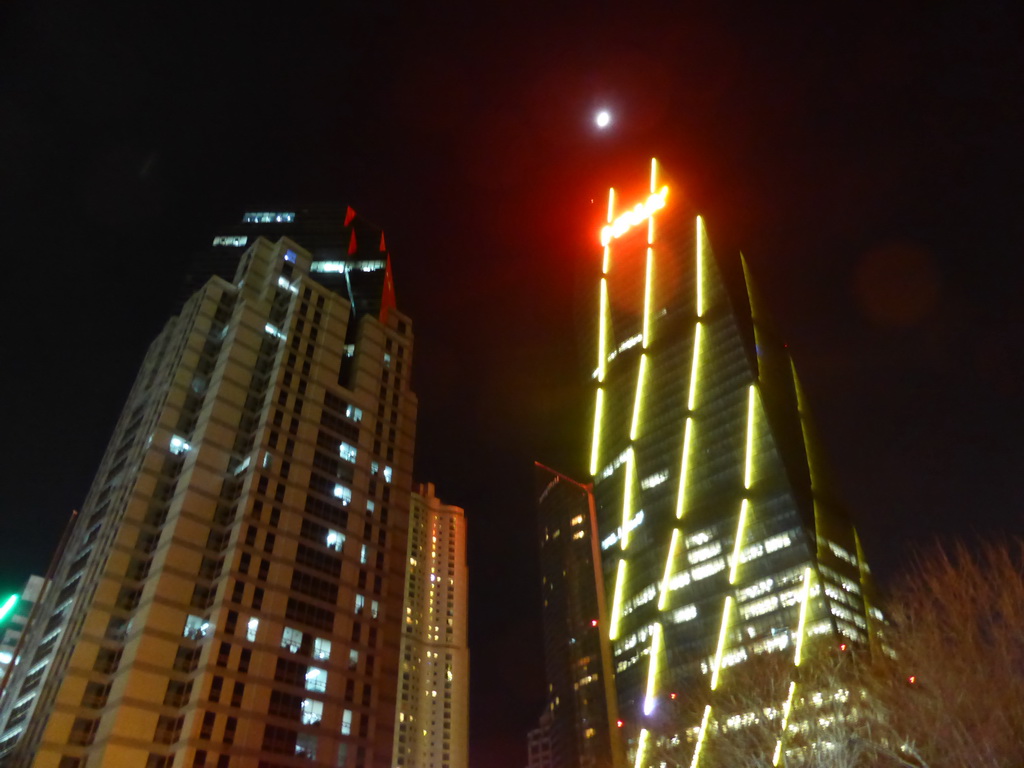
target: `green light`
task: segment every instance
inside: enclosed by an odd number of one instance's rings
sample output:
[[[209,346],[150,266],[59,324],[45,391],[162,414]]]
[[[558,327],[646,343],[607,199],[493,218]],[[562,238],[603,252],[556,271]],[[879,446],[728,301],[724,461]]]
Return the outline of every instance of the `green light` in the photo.
[[[644,312],[643,321],[642,344],[644,349],[648,348],[649,343],[651,308],[651,303],[653,279],[653,270],[654,260],[652,247],[647,247],[646,273],[644,295]],[[651,221],[653,226],[653,217]]]
[[[609,640],[615,640],[618,636],[622,597],[626,572],[626,563],[625,559],[620,559],[618,564],[614,592],[612,611],[610,619],[609,636]]]
[[[598,358],[598,380],[603,382],[605,376],[607,336],[608,292],[607,279],[602,277],[600,285],[600,300]]]
[[[688,408],[691,412],[695,409],[696,399],[697,381],[702,330],[702,326],[700,322],[696,324],[693,359],[691,371],[689,395],[688,396]]]
[[[596,476],[598,469],[599,446],[600,442],[603,405],[603,389],[598,387],[596,399],[591,460],[590,463],[590,475]]]
[[[724,651],[728,632],[732,603],[733,599],[731,595],[725,597],[722,620],[716,653],[714,662],[711,682],[710,687],[712,691],[716,689],[718,685]]]
[[[807,614],[810,597],[810,584],[812,573],[811,567],[805,568],[802,592],[802,598],[798,624],[795,653],[794,656],[794,666],[799,667],[802,659],[802,649],[804,638]]]
[[[620,540],[622,550],[625,551],[628,546],[630,524],[632,516],[632,489],[634,473],[634,451],[629,447],[626,459],[626,464],[624,482],[622,520],[622,528]]]
[[[677,519],[681,519],[684,512],[685,497],[690,448],[692,429],[692,418],[687,418],[685,426],[682,453],[680,481],[677,499],[676,515]]]
[[[733,554],[729,578],[730,586],[735,584],[745,530],[745,528],[749,503],[747,499],[743,499],[742,503],[735,537]]]
[[[756,393],[755,387],[752,384],[749,389],[747,432],[744,483],[746,489],[751,488],[752,476],[752,463],[754,436]]]
[[[703,253],[702,220],[700,216],[697,216],[696,221],[696,313],[698,318],[703,317],[704,310],[703,283]]]
[[[640,358],[635,398],[630,431],[630,440],[636,440],[638,433],[639,420],[643,397],[643,392],[647,359],[647,355],[643,354]]]
[[[659,596],[658,607],[659,610],[664,610],[667,604],[671,578],[673,574],[673,569],[676,552],[680,535],[679,529],[673,529],[673,530],[665,566],[661,592]]]
[[[709,722],[712,708],[709,703],[705,708],[696,743],[695,749],[690,768],[698,768],[699,761]]]
[[[19,599],[19,594],[12,594],[7,599],[1,607],[0,605],[0,622],[6,619],[17,603]]]

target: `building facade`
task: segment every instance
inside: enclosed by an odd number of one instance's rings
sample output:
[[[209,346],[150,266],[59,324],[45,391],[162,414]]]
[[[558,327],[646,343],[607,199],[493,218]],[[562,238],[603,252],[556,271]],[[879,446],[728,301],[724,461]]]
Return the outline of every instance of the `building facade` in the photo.
[[[468,570],[466,562],[466,519],[462,508],[444,504],[436,497],[433,484],[426,484],[413,493],[410,507],[408,556],[405,586],[404,627],[401,642],[401,676],[398,682],[398,721],[394,738],[394,767],[399,768],[468,768],[469,684],[468,611]]]
[[[3,635],[0,639],[0,689],[2,689],[2,681],[6,679],[9,667],[20,650],[22,636],[26,626],[36,604],[44,592],[47,582],[43,576],[34,575],[29,578],[20,592],[10,596],[0,608],[0,631]]]
[[[417,400],[409,386],[413,349],[412,322],[395,307],[387,256],[380,235],[380,292],[342,295],[318,280],[311,254],[294,241],[257,238],[241,251],[231,280],[213,275],[187,302],[151,344],[41,607],[42,619],[29,625],[25,660],[14,670],[0,705],[0,754],[5,766],[52,768],[231,766],[243,768],[298,766],[390,767]],[[344,257],[333,263],[333,276],[360,270],[362,257],[346,264]]]
[[[696,768],[709,735],[726,726],[725,713],[712,704],[739,665],[761,654],[784,653],[799,667],[802,645],[815,637],[868,645],[877,613],[869,603],[868,572],[854,532],[835,497],[813,441],[813,432],[788,353],[770,326],[743,270],[744,285],[730,291],[702,223],[652,161],[649,180],[621,196],[612,189],[596,267],[597,347],[593,377],[594,417],[590,455],[604,575],[610,607],[608,635],[612,642],[619,708],[636,767],[661,762],[650,754],[654,734],[666,734],[675,724],[677,751]],[[783,700],[764,702],[778,732],[773,760],[783,757],[794,687]],[[678,701],[698,705],[680,714]]]
[[[594,502],[591,488],[538,463],[535,467],[542,588],[542,617],[549,706],[547,730],[552,768],[617,768],[624,763],[616,726],[617,710],[609,640],[605,629],[608,619],[601,573]]]

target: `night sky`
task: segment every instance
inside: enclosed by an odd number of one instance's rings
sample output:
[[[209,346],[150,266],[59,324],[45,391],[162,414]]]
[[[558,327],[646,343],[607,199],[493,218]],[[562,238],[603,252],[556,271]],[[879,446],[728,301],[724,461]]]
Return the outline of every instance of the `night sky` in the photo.
[[[416,323],[415,389],[421,399],[415,476],[435,482],[442,500],[466,507],[470,529],[473,764],[509,768],[525,765],[525,736],[544,704],[532,477],[534,459],[582,476],[588,451],[587,362],[579,328],[594,290],[586,277],[599,253],[596,228],[609,186],[642,183],[650,156],[658,156],[679,193],[704,214],[716,253],[744,253],[796,361],[840,486],[882,582],[898,574],[910,551],[937,536],[1022,532],[1024,385],[1024,16],[1021,3],[791,3],[783,4],[548,2],[436,4],[429,11],[389,2],[207,4],[143,3],[116,11],[91,3],[13,0],[0,9],[0,221],[6,268],[0,492],[0,589],[13,589],[31,572],[44,572],[69,511],[81,504],[147,345],[170,314],[189,260],[244,209],[285,209],[303,201],[339,201],[384,228],[392,255],[399,305]],[[611,109],[615,123],[603,133],[592,122],[598,107]]]

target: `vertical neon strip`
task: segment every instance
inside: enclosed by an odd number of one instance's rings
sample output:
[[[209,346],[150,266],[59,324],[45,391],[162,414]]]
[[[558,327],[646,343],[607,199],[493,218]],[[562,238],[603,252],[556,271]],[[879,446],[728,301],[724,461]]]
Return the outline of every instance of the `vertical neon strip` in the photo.
[[[712,707],[709,703],[705,708],[699,730],[696,744],[690,768],[698,768],[700,757],[708,726]]]
[[[590,475],[596,476],[598,469],[599,450],[603,412],[603,388],[598,388],[596,397],[592,445],[592,450],[590,462]]]
[[[805,568],[802,592],[801,608],[800,609],[794,658],[794,666],[799,667],[802,659],[802,647],[804,639],[806,620],[810,598],[810,584],[812,572],[811,567]]]
[[[651,163],[650,192],[653,194],[657,192],[657,174],[658,166],[656,158],[652,158]]]
[[[602,277],[600,285],[599,318],[598,363],[598,380],[604,382],[607,353],[607,338],[608,332],[607,328],[608,316],[608,291],[607,278]]]
[[[710,686],[711,690],[716,690],[718,683],[728,630],[733,598],[731,595],[725,597],[722,620]]]
[[[696,312],[698,319],[703,317],[704,312],[703,281],[703,253],[702,220],[699,215],[696,219]]]
[[[625,559],[620,559],[618,564],[617,569],[609,631],[609,639],[614,640],[618,638],[619,624],[621,613],[622,593],[623,593],[626,570],[626,563]]]
[[[646,354],[642,354],[640,358],[636,389],[634,405],[630,430],[630,440],[636,440],[638,435],[639,418],[642,406],[645,378],[647,358]]]
[[[644,760],[646,756],[647,746],[649,734],[647,729],[642,729],[639,738],[634,768],[642,768]]]
[[[691,370],[690,385],[688,397],[688,409],[692,412],[695,407],[700,353],[702,333],[702,325],[699,321],[696,325],[694,340],[694,350]]]
[[[644,349],[648,348],[650,338],[651,299],[652,295],[654,257],[652,248],[648,247],[646,258],[646,272],[644,296],[644,310],[643,323],[642,344]]]
[[[734,585],[736,581],[737,572],[741,554],[749,503],[747,499],[743,499],[741,506],[738,523],[735,536],[734,547],[729,577],[729,581],[730,585]]]
[[[667,604],[667,600],[670,588],[670,581],[673,574],[673,568],[680,535],[679,529],[673,529],[673,530],[665,566],[663,580],[658,602],[658,610],[664,610]]]
[[[776,744],[772,761],[772,766],[778,766],[781,760],[782,754],[783,739],[787,729],[796,687],[795,680],[790,683],[787,699],[784,706],[781,732]]]
[[[676,515],[677,519],[681,519],[684,512],[688,468],[692,429],[692,419],[687,417],[684,433],[679,486],[677,497]]]
[[[628,450],[626,458],[626,463],[623,495],[622,526],[620,536],[621,549],[624,551],[628,548],[629,532],[629,525],[632,518],[632,490],[634,474],[634,452],[631,446]]]
[[[658,669],[659,669],[659,658],[661,654],[663,629],[661,623],[655,623],[653,631],[649,656],[649,667],[646,696],[643,707],[644,716],[649,716],[654,710],[656,702]]]
[[[613,224],[614,214],[615,193],[614,188],[609,188],[609,194],[607,220],[608,225]],[[610,242],[604,246],[602,274],[607,275],[610,267]]]
[[[755,386],[751,385],[749,389],[747,431],[745,464],[744,485],[745,489],[750,489],[752,480],[752,469],[753,451],[756,393]]]

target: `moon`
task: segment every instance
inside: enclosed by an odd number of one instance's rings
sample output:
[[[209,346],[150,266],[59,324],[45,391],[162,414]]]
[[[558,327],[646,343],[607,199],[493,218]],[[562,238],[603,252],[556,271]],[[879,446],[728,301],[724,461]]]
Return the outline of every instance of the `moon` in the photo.
[[[600,128],[605,128],[611,123],[611,116],[609,112],[605,110],[601,110],[595,117],[595,123]]]

